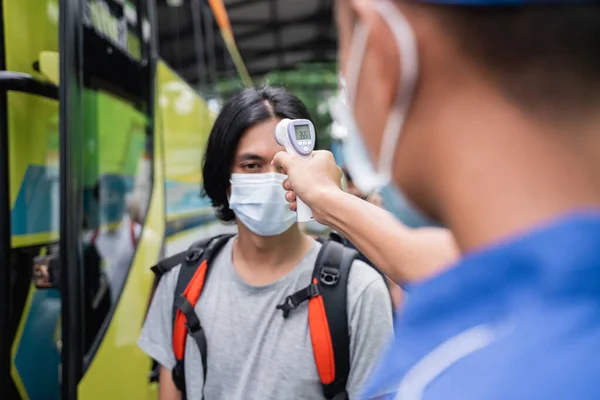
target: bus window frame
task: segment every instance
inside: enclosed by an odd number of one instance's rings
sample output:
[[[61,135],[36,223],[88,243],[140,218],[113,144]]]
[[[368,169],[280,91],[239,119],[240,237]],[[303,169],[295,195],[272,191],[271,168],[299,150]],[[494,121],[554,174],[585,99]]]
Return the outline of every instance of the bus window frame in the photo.
[[[10,368],[11,364],[10,359],[11,336],[9,331],[10,307],[10,277],[11,230],[9,188],[8,132],[7,115],[7,95],[6,90],[0,90],[0,194],[0,221],[4,221],[0,226],[0,393],[9,393],[10,379]],[[4,21],[3,4],[0,4],[0,30],[2,37],[0,41],[0,69],[6,70],[4,39]]]
[[[76,400],[79,382],[83,374],[83,296],[81,252],[78,234],[82,215],[79,199],[82,188],[82,177],[80,172],[81,154],[79,142],[83,126],[82,115],[82,99],[83,91],[80,71],[82,62],[81,55],[83,35],[82,10],[80,0],[59,0],[59,41],[60,73],[59,100],[60,200],[59,222],[60,242],[59,253],[63,271],[61,273],[61,325],[63,345],[62,349],[61,396],[62,400]]]

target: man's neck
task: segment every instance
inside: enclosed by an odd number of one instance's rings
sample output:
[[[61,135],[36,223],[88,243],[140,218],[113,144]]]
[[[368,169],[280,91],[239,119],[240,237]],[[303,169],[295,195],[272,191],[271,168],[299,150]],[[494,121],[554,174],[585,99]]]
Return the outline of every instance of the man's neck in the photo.
[[[239,275],[247,282],[254,285],[264,285],[280,279],[293,269],[301,261],[312,246],[312,240],[302,232],[296,224],[280,235],[267,237],[259,236],[250,231],[240,223],[238,223],[238,238],[234,246],[232,260]]]
[[[456,140],[464,144],[451,158],[444,160],[446,172],[442,172],[436,179],[436,198],[444,199],[438,207],[445,222],[455,235],[462,250],[469,251],[527,231],[548,221],[562,216],[576,210],[600,208],[600,137],[597,133],[598,123],[569,127],[571,129],[528,119],[520,110],[500,107],[487,107],[480,102],[478,107],[474,102],[470,115],[456,113],[450,126],[445,120],[449,140]]]

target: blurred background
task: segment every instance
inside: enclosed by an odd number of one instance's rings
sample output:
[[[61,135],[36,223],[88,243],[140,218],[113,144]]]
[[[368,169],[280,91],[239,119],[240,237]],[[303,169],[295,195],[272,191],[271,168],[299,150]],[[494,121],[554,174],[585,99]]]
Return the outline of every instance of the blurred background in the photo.
[[[222,2],[228,15],[229,25],[224,21],[225,33],[230,27],[235,43],[231,43],[207,6],[208,2],[193,0],[169,0],[159,11],[160,50],[164,60],[199,91],[215,112],[231,94],[250,84],[257,86],[268,84],[272,86],[282,86],[299,96],[310,110],[317,133],[320,148],[329,149],[331,145],[331,119],[328,108],[328,100],[337,91],[336,46],[336,35],[332,12],[333,0],[230,0]]]

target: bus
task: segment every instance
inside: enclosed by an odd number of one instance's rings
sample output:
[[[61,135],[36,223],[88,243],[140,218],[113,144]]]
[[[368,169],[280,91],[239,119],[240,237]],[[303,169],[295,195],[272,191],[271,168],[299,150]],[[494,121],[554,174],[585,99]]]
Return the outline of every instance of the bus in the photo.
[[[226,15],[221,2],[210,0],[212,9],[202,0],[4,0],[0,6],[0,195],[0,387],[1,398],[37,400],[108,399],[157,399],[157,389],[151,361],[136,345],[155,282],[150,268],[161,258],[185,248],[196,240],[235,229],[219,223],[209,201],[202,196],[202,158],[215,111],[208,105],[212,94],[200,95],[198,87],[207,88],[223,66],[248,84],[248,78],[229,32],[222,30]],[[192,27],[181,27],[180,16],[194,14]],[[192,29],[193,35],[179,35],[181,29]],[[219,54],[223,60],[208,60],[211,54]]]

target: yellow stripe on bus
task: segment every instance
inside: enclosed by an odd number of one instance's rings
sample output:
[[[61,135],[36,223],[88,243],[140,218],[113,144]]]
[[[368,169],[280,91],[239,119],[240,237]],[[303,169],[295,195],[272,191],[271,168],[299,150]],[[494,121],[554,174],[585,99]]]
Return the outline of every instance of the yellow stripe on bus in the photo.
[[[23,382],[21,378],[15,363],[16,356],[18,348],[29,313],[35,289],[32,283],[29,288],[26,300],[13,343],[11,349],[11,375],[20,396],[23,400],[29,400],[29,397]]]
[[[31,246],[58,241],[59,237],[59,231],[53,231],[51,232],[42,232],[33,234],[17,235],[13,235],[11,238],[11,244],[12,248],[15,248]]]

